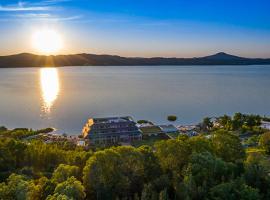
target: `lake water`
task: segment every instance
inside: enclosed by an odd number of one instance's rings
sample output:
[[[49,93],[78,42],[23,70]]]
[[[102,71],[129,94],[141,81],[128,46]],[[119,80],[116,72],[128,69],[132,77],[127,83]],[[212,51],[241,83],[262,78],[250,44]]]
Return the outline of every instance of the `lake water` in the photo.
[[[53,127],[57,128],[59,133],[79,134],[86,120],[91,117],[102,117],[131,115],[135,120],[147,119],[159,124],[165,124],[167,115],[174,114],[178,116],[177,124],[191,124],[199,122],[204,116],[214,116],[238,112],[270,115],[270,66],[142,66],[138,67],[132,66],[92,66],[90,67],[36,68],[12,69],[0,69],[0,124],[10,128],[21,127],[38,128]]]

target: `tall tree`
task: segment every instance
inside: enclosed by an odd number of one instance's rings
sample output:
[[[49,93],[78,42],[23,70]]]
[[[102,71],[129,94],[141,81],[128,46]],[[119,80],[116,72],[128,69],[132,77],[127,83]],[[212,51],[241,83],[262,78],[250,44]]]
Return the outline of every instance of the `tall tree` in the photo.
[[[52,180],[56,182],[56,183],[60,183],[67,180],[69,178],[73,176],[76,178],[79,178],[80,176],[80,171],[78,167],[77,166],[73,166],[62,164],[60,164],[55,170],[52,177]]]
[[[228,132],[228,131],[221,130],[215,132],[212,138],[212,141],[215,154],[219,157],[229,162],[237,162],[243,160],[245,156],[245,152],[243,148],[240,140],[239,137],[234,134]]]
[[[80,181],[79,181],[74,177],[70,177],[65,181],[61,183],[59,183],[56,187],[54,192],[55,194],[64,195],[70,198],[70,199],[83,200],[86,196],[85,192],[83,191],[85,190],[83,185],[82,185]]]

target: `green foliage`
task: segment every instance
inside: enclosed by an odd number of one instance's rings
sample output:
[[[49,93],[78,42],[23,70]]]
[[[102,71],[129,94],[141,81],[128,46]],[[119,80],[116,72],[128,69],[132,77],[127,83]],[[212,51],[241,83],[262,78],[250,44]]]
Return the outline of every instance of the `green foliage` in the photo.
[[[241,144],[239,137],[227,131],[221,130],[215,132],[212,138],[212,141],[215,154],[219,157],[228,162],[238,162],[239,160],[243,160],[245,157],[245,152]]]
[[[141,200],[156,200],[158,199],[158,195],[154,188],[151,184],[147,184],[145,185],[144,185],[141,197]]]
[[[46,177],[42,177],[38,179],[36,185],[37,183],[37,185],[40,189],[40,197],[39,199],[43,200],[43,199],[45,200],[49,195],[53,194],[54,190],[56,186],[54,182]]]
[[[67,180],[69,178],[73,176],[74,177],[79,178],[80,176],[80,171],[79,167],[75,166],[66,165],[64,164],[60,164],[55,170],[53,173],[52,180],[56,182],[56,183],[60,183]]]
[[[65,181],[61,183],[58,184],[55,189],[54,194],[56,194],[58,196],[57,199],[59,199],[59,197],[58,195],[64,195],[70,199],[82,200],[84,199],[86,195],[84,191],[85,190],[83,185],[82,185],[80,181],[79,181],[74,177],[70,177]],[[62,196],[61,198],[63,198]]]
[[[41,129],[36,131],[36,133],[49,133],[54,131],[54,128],[44,128],[46,129]]]
[[[35,170],[39,170],[48,172],[52,172],[58,165],[62,163],[71,165],[75,165],[79,166],[80,169],[82,169],[86,161],[89,157],[91,154],[91,152],[87,152],[79,150],[69,150],[61,149],[60,145],[54,144],[45,144],[42,142],[36,141],[38,142],[32,142],[27,148],[25,153],[26,157],[25,161],[27,165],[32,166]]]
[[[212,153],[213,151],[213,146],[210,141],[211,140],[209,140],[202,136],[196,136],[198,137],[194,137],[188,138],[190,139],[186,141],[189,143],[193,153],[196,152],[194,153],[210,152]]]
[[[219,118],[212,128],[211,118],[205,118],[203,127],[210,137],[200,134],[200,136],[190,137],[181,135],[176,139],[158,138],[158,142],[151,140],[151,146],[147,146],[140,143],[138,148],[130,147],[106,147],[102,149],[96,149],[94,153],[81,148],[65,140],[46,144],[40,138],[28,137],[39,132],[26,129],[20,129],[8,130],[0,127],[0,200],[26,199],[31,200],[49,200],[106,199],[149,199],[153,200],[186,199],[270,199],[270,161],[269,157],[270,147],[270,133],[261,134],[265,131],[259,127],[261,117],[254,115],[245,115],[237,112],[232,118],[225,115]],[[243,143],[254,147],[245,150],[240,141],[239,134]],[[39,130],[42,132],[50,130]]]
[[[219,117],[218,120],[219,123],[222,129],[223,128],[226,130],[230,130],[231,128],[232,120],[230,116],[226,115]]]
[[[50,195],[45,199],[48,200],[75,200],[73,198],[69,198],[68,196],[61,194],[55,193],[57,194]]]
[[[250,137],[245,141],[246,146],[247,145],[250,146],[257,146],[259,142],[260,136],[258,135],[254,135]]]
[[[228,199],[231,200],[240,200],[238,199],[245,200],[256,200],[260,199],[260,196],[258,190],[246,185],[242,179],[238,179],[226,183],[222,183],[212,188],[210,193],[211,199],[218,200]]]
[[[0,126],[0,132],[3,132],[8,130],[6,127],[2,126]]]
[[[222,129],[223,128],[226,130],[237,131],[237,130],[242,132],[249,131],[253,131],[254,128],[258,127],[261,123],[262,117],[261,117],[258,115],[248,115],[240,113],[235,113],[233,117],[232,118],[226,115],[222,116],[218,118],[218,122],[220,123]]]
[[[182,169],[187,163],[192,150],[187,142],[180,140],[168,140],[164,141],[161,141],[155,144],[156,153],[155,151],[156,155],[158,158],[161,166],[163,170],[171,173],[175,173],[179,176],[180,176]]]
[[[235,164],[225,162],[221,159],[215,157],[208,152],[202,153],[196,153],[191,156],[190,161],[184,172],[184,180],[185,188],[190,192],[192,199],[202,199],[207,197],[208,192],[210,188],[224,181],[228,181],[234,177],[234,171],[236,168]]]
[[[259,141],[259,145],[266,151],[266,153],[270,154],[270,132],[267,132],[262,135],[261,136]]]
[[[204,118],[201,124],[201,127],[203,131],[209,131],[213,126],[213,122],[212,124],[211,118],[207,117],[205,118]]]
[[[18,168],[23,165],[23,161],[25,156],[25,153],[24,152],[27,147],[25,144],[20,141],[8,138],[0,138],[0,179],[6,178],[9,174],[9,172],[14,170],[14,169]]]
[[[251,155],[250,153],[245,163],[245,171],[244,175],[245,181],[249,186],[256,188],[258,188],[261,194],[264,198],[265,199],[269,199],[270,197],[270,190],[269,192],[270,184],[270,179],[269,175],[270,169],[270,162],[268,158],[264,155],[260,153],[252,153]]]
[[[88,161],[84,169],[83,174],[83,181],[86,188],[89,193],[93,196],[97,196],[102,199],[112,199],[118,197],[133,196],[138,187],[143,184],[144,167],[143,156],[141,152],[136,149],[132,147],[114,147],[107,150],[96,152]]]
[[[6,130],[2,128],[1,132],[0,130],[0,135],[7,137],[13,138],[16,139],[21,139],[31,136],[39,134],[35,131],[30,130],[22,128],[21,129],[7,130],[6,128]]]
[[[138,148],[138,151],[142,154],[142,158],[144,169],[144,181],[148,182],[162,175],[161,167],[158,160],[153,151],[151,147],[149,146],[142,146]]]
[[[22,200],[26,199],[33,200],[37,198],[39,198],[39,188],[35,186],[33,182],[32,181],[28,181],[25,177],[20,175],[13,174],[9,176],[9,177],[7,180],[7,184],[3,183],[0,184],[0,199],[11,200],[13,199]]]

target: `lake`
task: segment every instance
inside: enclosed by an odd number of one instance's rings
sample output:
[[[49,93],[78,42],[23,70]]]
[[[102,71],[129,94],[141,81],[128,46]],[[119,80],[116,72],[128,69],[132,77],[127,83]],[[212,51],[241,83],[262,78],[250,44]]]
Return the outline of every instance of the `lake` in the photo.
[[[9,128],[21,127],[36,128],[56,127],[59,133],[79,134],[86,120],[91,117],[132,116],[135,120],[147,119],[159,124],[165,124],[167,115],[173,114],[178,116],[177,124],[192,124],[197,123],[205,116],[216,116],[238,112],[270,115],[270,66],[88,66],[90,67],[38,68],[0,69],[0,124]]]

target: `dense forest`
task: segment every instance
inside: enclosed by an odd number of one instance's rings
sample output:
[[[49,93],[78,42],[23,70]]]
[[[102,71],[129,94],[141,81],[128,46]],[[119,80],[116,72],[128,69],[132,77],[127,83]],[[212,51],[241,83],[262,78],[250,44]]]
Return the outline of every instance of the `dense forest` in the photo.
[[[119,199],[163,200],[188,199],[208,199],[212,200],[225,199],[235,200],[242,199],[250,200],[265,199],[270,199],[270,162],[269,158],[270,152],[270,132],[259,127],[262,117],[255,115],[245,115],[237,113],[232,117],[225,115],[218,118],[218,123],[214,124],[208,117],[201,122],[201,132],[200,136],[190,137],[181,134],[177,139],[161,140],[150,146],[144,145],[136,148],[131,146],[116,146],[104,148],[96,147],[88,148],[78,147],[66,141],[51,143],[47,144],[37,139],[25,139],[41,131],[22,129],[9,130],[4,127],[0,127],[0,200],[7,200],[15,199],[22,200],[48,200]],[[248,137],[243,144],[243,135]]]

